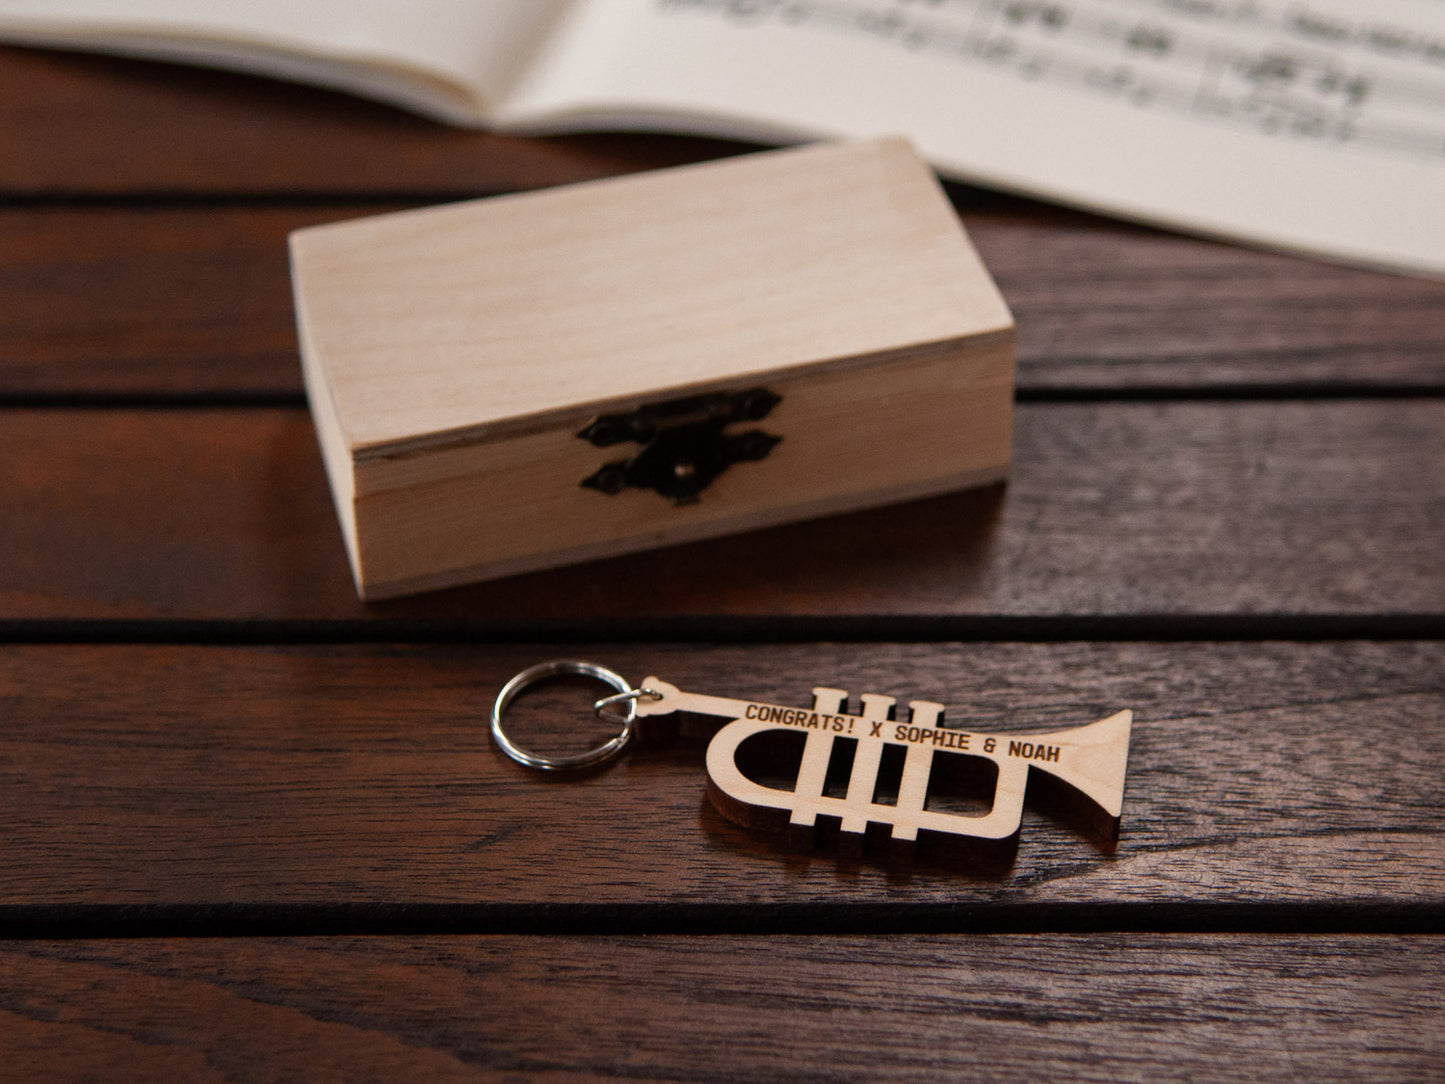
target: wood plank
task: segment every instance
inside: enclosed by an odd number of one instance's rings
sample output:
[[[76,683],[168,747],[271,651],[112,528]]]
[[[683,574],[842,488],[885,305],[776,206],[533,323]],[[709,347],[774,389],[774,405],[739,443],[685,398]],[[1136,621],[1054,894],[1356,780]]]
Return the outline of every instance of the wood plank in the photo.
[[[317,928],[452,929],[688,928],[921,929],[1196,928],[1199,921],[1256,927],[1289,906],[1291,929],[1424,920],[1445,905],[1445,809],[1438,770],[1445,753],[1445,643],[1327,643],[684,646],[676,644],[341,646],[11,645],[0,649],[0,819],[6,826],[0,929],[47,935],[66,929],[143,932]],[[514,764],[492,746],[484,721],[493,695],[513,672],[560,653],[594,658],[636,681],[652,673],[687,690],[807,706],[814,685],[944,702],[950,723],[978,730],[1046,731],[1091,722],[1126,706],[1136,711],[1119,844],[1112,856],[1090,840],[1082,822],[1029,801],[1016,854],[985,852],[954,858],[925,850],[913,866],[890,866],[885,852],[846,861],[826,848],[803,852],[723,820],[705,800],[702,740],[645,744],[603,772],[561,781]],[[554,686],[511,729],[536,748],[567,752],[594,740],[589,690]]]
[[[1445,377],[1445,283],[1368,273],[1110,223],[1022,202],[1013,208],[964,210],[965,222],[1018,323],[1018,385],[1022,390],[1250,387],[1438,388]],[[0,395],[297,395],[301,389],[285,243],[291,229],[394,209],[402,204],[339,204],[183,207],[0,207]]]
[[[1023,404],[1016,412],[1014,469],[1009,485],[369,606],[356,601],[308,416],[299,410],[7,411],[0,431],[0,450],[10,471],[0,516],[0,619],[459,619],[497,635],[570,636],[579,625],[616,628],[685,617],[720,635],[729,621],[778,616],[809,618],[808,635],[839,636],[836,618],[1125,617],[1224,615],[1414,615],[1436,621],[1445,610],[1445,574],[1437,543],[1445,529],[1445,402],[1366,402]]]
[[[964,222],[1013,312],[1018,329],[1019,388],[1034,391],[1071,389],[1330,386],[1412,388],[1440,387],[1445,377],[1445,282],[1374,273],[1059,212],[1018,213],[1001,209],[991,213],[963,213]]]
[[[0,196],[148,196],[171,193],[252,195],[278,193],[430,193],[457,197],[551,185],[736,153],[742,147],[724,141],[636,135],[526,139],[458,129],[347,95],[232,73],[96,56],[0,47]]]
[[[97,206],[45,210],[0,208],[0,394],[104,395],[125,394],[211,395],[302,394],[286,249],[289,230],[348,216],[348,210],[334,207],[208,207],[144,209]]]
[[[631,1080],[1221,1080],[1421,1080],[1436,1077],[1445,1054],[1445,980],[1438,965],[1443,940],[1435,937],[1183,937],[1118,935],[1080,937],[774,938],[347,938],[29,942],[0,943],[0,1037],[12,1070],[27,1078],[141,1075],[202,1080],[312,1077],[466,1079],[514,1072],[536,1080],[582,1075]]]

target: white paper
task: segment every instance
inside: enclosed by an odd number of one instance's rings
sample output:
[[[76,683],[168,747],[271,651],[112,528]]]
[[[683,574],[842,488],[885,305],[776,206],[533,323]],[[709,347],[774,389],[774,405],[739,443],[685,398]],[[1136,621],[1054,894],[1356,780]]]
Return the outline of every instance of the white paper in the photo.
[[[0,0],[0,37],[10,40],[210,64],[332,86],[391,101],[455,123],[480,124],[491,104],[501,97],[568,0],[246,0],[242,3],[207,0]]]
[[[563,127],[632,125],[757,136],[904,133],[946,174],[1136,219],[1366,264],[1445,276],[1445,1],[1374,0],[1367,6],[1324,0],[1296,3],[1273,0],[593,0],[557,35],[500,114],[506,122]]]

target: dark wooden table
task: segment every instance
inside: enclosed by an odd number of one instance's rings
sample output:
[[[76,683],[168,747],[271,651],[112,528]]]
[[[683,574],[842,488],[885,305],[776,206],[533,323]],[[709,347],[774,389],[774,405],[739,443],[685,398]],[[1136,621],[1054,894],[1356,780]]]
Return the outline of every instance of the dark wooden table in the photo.
[[[1017,316],[1020,352],[1015,465],[1009,486],[375,606],[355,601],[298,376],[283,238],[291,228],[391,208],[529,188],[733,153],[734,144],[644,137],[528,140],[448,130],[381,107],[237,76],[59,54],[0,50],[0,1046],[12,1078],[599,1077],[688,1079],[1438,1079],[1445,1074],[1445,725],[1445,286],[1189,239],[958,187],[950,193]],[[560,654],[594,656],[632,677],[657,671],[687,688],[805,704],[813,684],[942,700],[974,729],[1072,726],[1129,705],[1137,716],[1121,842],[1110,856],[1046,810],[1029,810],[1012,866],[913,865],[790,852],[726,824],[705,804],[700,746],[655,746],[579,783],[540,781],[490,748],[482,717],[500,682],[525,664]]]

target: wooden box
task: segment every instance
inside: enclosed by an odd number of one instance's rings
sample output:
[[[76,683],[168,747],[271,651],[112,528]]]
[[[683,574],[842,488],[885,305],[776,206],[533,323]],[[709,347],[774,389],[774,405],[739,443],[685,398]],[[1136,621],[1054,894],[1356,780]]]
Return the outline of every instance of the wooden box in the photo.
[[[369,599],[423,590],[928,495],[1003,479],[1009,462],[1014,330],[1011,316],[930,171],[903,140],[813,146],[300,230],[291,236],[292,269],[306,386],[358,590]]]

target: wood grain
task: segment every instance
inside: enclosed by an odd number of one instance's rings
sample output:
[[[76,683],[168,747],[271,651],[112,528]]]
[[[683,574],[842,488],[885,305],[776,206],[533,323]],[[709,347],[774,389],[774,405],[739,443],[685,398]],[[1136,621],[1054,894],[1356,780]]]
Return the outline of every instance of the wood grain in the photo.
[[[1426,388],[1445,383],[1445,284],[1352,270],[1120,225],[1022,202],[1010,210],[964,210],[963,221],[1018,320],[1018,387],[1026,392],[1155,388],[1204,391],[1214,388]],[[400,204],[337,203],[260,206],[0,206],[0,395],[301,395],[301,382],[285,247],[291,229],[397,209]]]
[[[358,1079],[557,1079],[581,1076],[629,1080],[1131,1080],[1422,1080],[1436,1076],[1445,1052],[1440,937],[1198,937],[1101,935],[1084,937],[766,938],[345,938],[0,943],[0,1038],[12,1071],[29,1078],[143,1075],[196,1079],[287,1079],[320,1075]]]
[[[869,828],[886,829],[890,848],[908,849],[929,833],[1001,841],[1018,835],[1027,788],[1059,781],[1072,788],[1105,826],[1102,844],[1111,849],[1116,841],[1126,774],[1132,711],[1126,707],[1099,721],[1040,733],[991,735],[943,723],[944,704],[915,697],[903,699],[875,693],[863,694],[860,706],[849,706],[847,691],[815,685],[809,704],[761,704],[747,695],[729,696],[686,690],[650,674],[640,684],[644,696],[623,687],[644,727],[656,726],[658,716],[708,716],[714,729],[705,753],[709,800],[719,814],[744,827],[816,831],[830,818],[838,822],[841,852],[852,856],[864,849]],[[931,799],[961,753],[992,777],[964,802],[945,809]],[[770,766],[778,777],[765,782],[750,775],[743,763],[761,757],[748,754],[749,742],[798,738],[797,767]],[[887,757],[898,756],[896,783],[887,780]]]
[[[1114,223],[1103,219],[1040,208],[1022,212],[963,213],[970,234],[1014,313],[1018,329],[1019,388],[1035,391],[1148,387],[1158,389],[1336,387],[1438,388],[1445,378],[1445,282],[1374,273]]]
[[[1145,927],[1262,922],[1292,905],[1291,928],[1367,926],[1440,912],[1445,900],[1445,808],[1437,769],[1445,752],[1445,645],[1435,643],[690,646],[686,645],[221,647],[37,645],[0,648],[0,820],[7,825],[0,915],[8,931],[49,932],[83,920],[91,930],[365,928],[539,929],[708,927],[843,929]],[[636,681],[652,672],[686,689],[806,706],[814,685],[944,702],[951,723],[982,731],[1057,730],[1130,707],[1135,715],[1118,851],[1104,854],[1070,817],[1049,812],[1032,788],[1017,852],[949,858],[924,851],[911,867],[890,866],[884,856],[844,861],[824,849],[800,852],[723,820],[704,799],[703,742],[652,743],[586,779],[556,780],[516,765],[492,747],[484,721],[492,697],[512,672],[558,654],[592,657]],[[595,739],[587,689],[551,688],[511,723],[514,737],[542,750],[568,752]]]
[[[593,403],[614,409],[660,390],[768,379],[774,371],[819,370],[935,345],[962,348],[981,337],[1011,334],[1010,316],[924,163],[903,139],[883,140],[797,148],[586,186],[433,208],[304,230],[290,239],[308,360],[334,398],[354,456],[390,455],[443,441],[499,439],[520,419],[541,425],[572,423]]]
[[[348,210],[335,207],[286,207],[118,208],[103,205],[45,210],[0,207],[0,394],[104,395],[109,394],[227,395],[300,394],[301,385],[285,240],[291,229],[350,216]]]
[[[255,77],[165,64],[0,46],[0,195],[29,197],[302,194],[350,193],[463,196],[544,186],[699,160],[743,149],[725,141],[644,136],[582,136],[530,139],[457,129],[347,95]]]
[[[839,636],[833,617],[962,619],[991,616],[1414,615],[1434,619],[1445,612],[1445,573],[1437,547],[1445,525],[1445,403],[1425,400],[1366,402],[1023,404],[1016,412],[1014,468],[1006,486],[364,607],[355,599],[309,418],[302,411],[9,411],[0,432],[0,451],[11,473],[0,511],[0,615],[8,619],[259,619],[450,618],[498,635],[572,636],[580,625],[615,628],[685,617],[718,635],[731,619],[809,617],[809,636]]]

